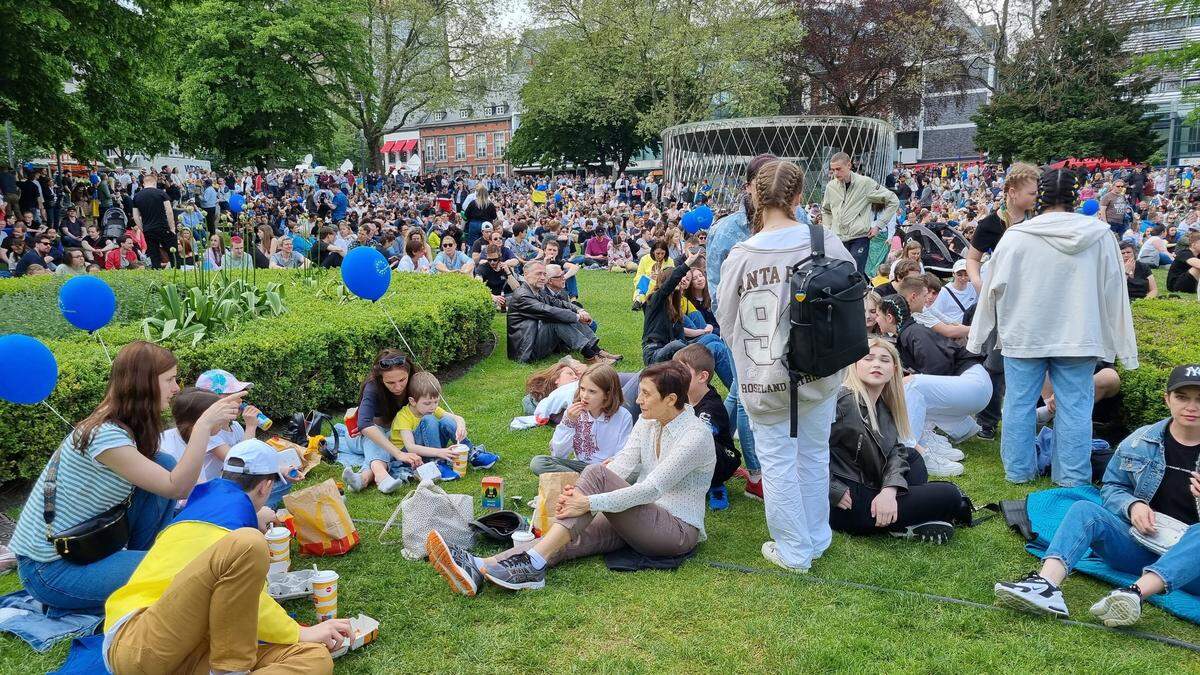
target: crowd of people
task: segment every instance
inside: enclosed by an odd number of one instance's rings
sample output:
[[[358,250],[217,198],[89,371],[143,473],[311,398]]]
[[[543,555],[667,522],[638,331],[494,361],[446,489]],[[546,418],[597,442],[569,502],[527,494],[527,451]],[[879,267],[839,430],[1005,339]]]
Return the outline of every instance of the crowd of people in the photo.
[[[834,531],[943,544],[970,518],[970,500],[948,478],[964,473],[965,441],[999,437],[1006,480],[1025,484],[1046,473],[1061,487],[1103,483],[1104,503],[1073,506],[1040,573],[994,588],[999,603],[1066,616],[1059,585],[1089,547],[1113,565],[1143,578],[1099,601],[1091,611],[1109,626],[1135,622],[1144,597],[1195,584],[1200,530],[1192,526],[1170,552],[1154,555],[1139,547],[1129,528],[1152,536],[1159,513],[1193,526],[1200,517],[1200,364],[1179,364],[1163,394],[1171,417],[1129,433],[1111,411],[1120,389],[1115,364],[1138,367],[1130,299],[1175,293],[1194,301],[1200,270],[1200,190],[1189,171],[1155,170],[1085,173],[1015,164],[898,168],[881,183],[854,171],[850,156],[835,153],[821,203],[805,203],[805,172],[791,162],[763,154],[748,163],[742,200],[708,226],[684,215],[709,207],[706,186],[661,185],[653,179],[566,174],[523,178],[276,171],[235,175],[113,172],[73,181],[29,167],[4,179],[6,233],[0,252],[13,275],[143,267],[336,267],[355,246],[375,246],[401,274],[459,274],[480,280],[507,322],[507,357],[523,363],[568,354],[529,379],[527,413],[553,407],[549,451],[530,462],[533,473],[578,472],[551,508],[554,524],[536,540],[484,559],[429,533],[429,560],[457,591],[473,597],[488,583],[514,590],[541,588],[555,563],[629,547],[647,558],[680,559],[706,539],[705,511],[729,508],[727,480],[740,474],[746,496],[763,501],[769,534],[761,555],[786,571],[806,573],[832,544]],[[117,669],[245,671],[275,663],[303,673],[331,670],[328,654],[349,636],[344,620],[301,627],[265,595],[251,611],[266,570],[267,548],[258,535],[290,482],[255,438],[255,408],[241,406],[250,385],[223,371],[205,373],[194,387],[179,391],[174,355],[162,347],[136,341],[116,355],[104,401],[67,436],[32,490],[11,543],[23,587],[49,608],[106,614],[104,658]],[[371,365],[360,398],[336,433],[365,460],[342,474],[347,489],[394,492],[430,461],[447,481],[460,443],[476,467],[493,467],[501,458],[469,440],[468,421],[441,405],[441,383],[398,350],[383,350]],[[853,265],[864,282],[865,355],[830,376],[790,373],[787,358],[792,269],[813,253],[816,234],[827,257]],[[589,311],[583,268],[628,276],[633,320],[642,322],[642,371],[620,374],[612,367],[625,357],[601,347],[605,332]],[[129,541],[117,551],[84,561],[53,545],[54,534],[94,522],[116,509],[129,518]],[[179,619],[183,601],[229,623],[191,631],[168,649],[145,649]],[[1051,424],[1057,443],[1049,458],[1038,454],[1039,427]],[[1112,434],[1117,451],[1098,456],[1093,436]],[[1169,265],[1163,290],[1147,270]],[[162,414],[169,408],[177,426],[163,430]],[[110,240],[109,221],[125,228]]]

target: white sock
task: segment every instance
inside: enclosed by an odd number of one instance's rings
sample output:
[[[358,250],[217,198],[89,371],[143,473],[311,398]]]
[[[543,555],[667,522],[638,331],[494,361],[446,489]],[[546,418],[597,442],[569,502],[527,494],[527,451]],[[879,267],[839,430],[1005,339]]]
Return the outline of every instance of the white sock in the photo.
[[[532,548],[526,552],[529,557],[534,568],[539,570],[545,568],[546,562],[544,558],[534,550]]]
[[[473,562],[477,569],[482,569],[485,565],[484,560],[478,557],[473,556]]]

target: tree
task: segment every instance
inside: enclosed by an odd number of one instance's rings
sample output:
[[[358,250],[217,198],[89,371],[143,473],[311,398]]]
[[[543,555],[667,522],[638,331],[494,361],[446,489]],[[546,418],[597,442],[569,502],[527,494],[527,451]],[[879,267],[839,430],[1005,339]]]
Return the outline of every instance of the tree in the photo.
[[[343,6],[315,0],[269,0],[264,3],[248,3],[237,0],[200,0],[194,4],[180,7],[174,21],[174,33],[182,38],[174,63],[181,132],[187,146],[217,150],[227,164],[267,166],[279,157],[293,158],[306,152],[334,131],[326,72],[350,73],[349,77],[361,79],[361,70],[350,47],[362,40],[360,24],[347,20]]]
[[[136,6],[86,0],[25,0],[0,4],[0,22],[7,36],[0,44],[0,120],[10,120],[15,127],[43,147],[69,151],[78,158],[98,158],[106,142],[96,131],[119,116],[127,121],[145,100],[139,76],[141,62],[158,59],[157,46],[167,0],[139,0]]]
[[[615,129],[633,128],[641,138],[656,138],[665,127],[722,115],[774,114],[782,91],[776,54],[781,44],[799,35],[795,17],[772,0],[534,0],[533,12],[554,28],[545,50],[534,48],[534,70],[545,61],[567,54],[571,57],[550,83],[527,82],[532,108],[523,112],[522,125],[532,124],[545,130],[560,129],[563,120],[591,115]],[[549,119],[538,117],[552,105],[543,86],[557,86],[566,100]],[[592,112],[586,106],[603,101],[603,111]],[[554,154],[567,156],[566,147],[556,149]],[[552,63],[538,73],[552,72]],[[561,42],[574,43],[566,51]],[[599,86],[603,91],[588,91]]]
[[[1131,58],[1120,49],[1129,31],[1105,2],[1089,0],[1053,0],[1042,15],[1036,37],[1024,41],[1003,68],[1003,79],[1012,84],[998,93],[972,117],[977,126],[975,141],[978,148],[1006,161],[1016,158],[1040,162],[1063,157],[1103,157],[1143,162],[1159,144],[1151,129],[1153,106],[1141,102],[1154,84],[1154,79],[1130,72]]]
[[[970,66],[986,49],[963,28],[967,20],[955,6],[944,0],[866,0],[858,3],[845,0],[781,0],[794,10],[806,32],[783,52],[783,70],[787,88],[783,111],[794,114],[823,113],[887,118],[896,115],[903,118],[915,117],[924,106],[947,105],[959,98],[955,96],[923,97],[924,92],[960,92],[980,86],[970,75]]]
[[[494,15],[503,11],[503,5],[475,0],[353,0],[347,3],[346,19],[362,27],[357,40],[349,45],[355,69],[327,68],[318,73],[330,96],[330,109],[357,129],[366,141],[372,169],[382,169],[381,144],[385,135],[399,130],[424,111],[444,108],[457,99],[481,94],[494,87],[506,62],[504,56],[510,41],[497,35],[492,27]]]

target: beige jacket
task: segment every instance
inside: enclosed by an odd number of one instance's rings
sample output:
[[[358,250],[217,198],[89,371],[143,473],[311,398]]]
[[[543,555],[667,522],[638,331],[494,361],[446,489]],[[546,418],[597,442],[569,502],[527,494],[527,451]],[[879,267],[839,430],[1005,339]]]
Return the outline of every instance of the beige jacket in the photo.
[[[884,223],[888,222],[896,215],[898,208],[898,199],[896,195],[870,177],[851,172],[851,180],[848,188],[845,184],[838,180],[831,180],[826,186],[822,203],[822,224],[844,242],[867,236],[874,219]],[[877,218],[872,217],[872,205],[883,205],[883,213]]]

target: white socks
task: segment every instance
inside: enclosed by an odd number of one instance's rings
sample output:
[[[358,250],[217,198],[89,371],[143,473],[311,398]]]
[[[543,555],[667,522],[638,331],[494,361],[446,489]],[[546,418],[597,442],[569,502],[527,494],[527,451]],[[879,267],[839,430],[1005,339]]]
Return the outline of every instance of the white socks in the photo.
[[[526,552],[529,557],[534,568],[539,570],[545,568],[546,562],[544,558],[534,550],[532,548]]]

